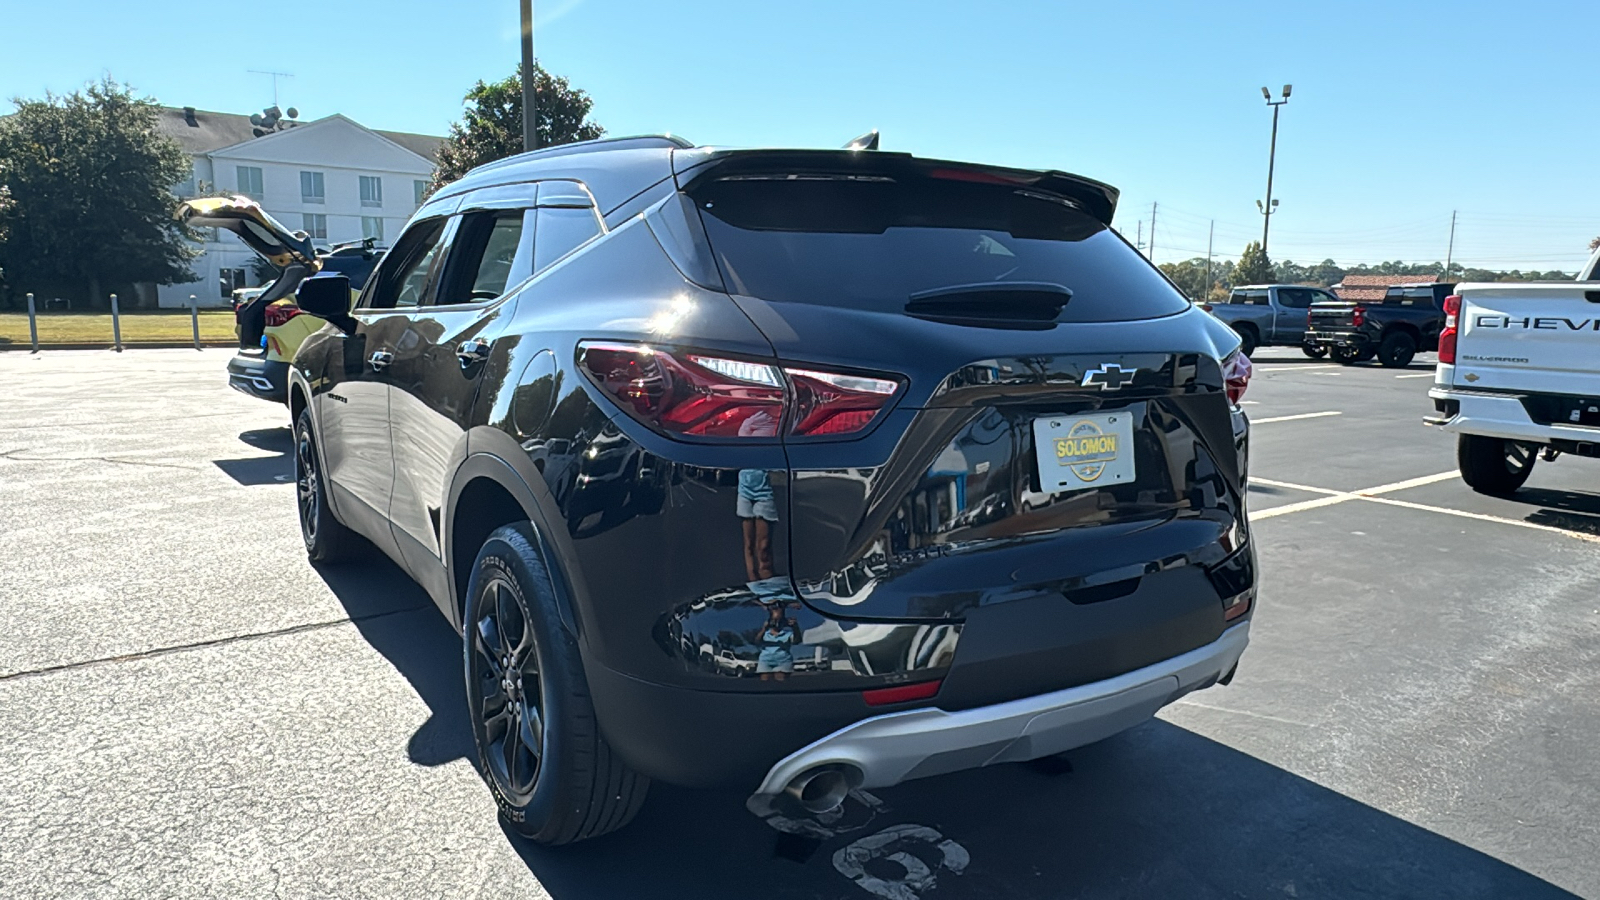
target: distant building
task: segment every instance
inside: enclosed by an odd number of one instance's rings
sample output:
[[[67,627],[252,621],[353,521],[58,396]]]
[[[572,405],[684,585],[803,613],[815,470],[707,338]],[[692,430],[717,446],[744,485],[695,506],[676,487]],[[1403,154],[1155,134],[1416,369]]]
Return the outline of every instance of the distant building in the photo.
[[[374,236],[382,246],[392,242],[409,216],[418,208],[443,137],[372,130],[340,114],[302,123],[285,122],[277,129],[258,137],[250,116],[163,106],[156,129],[175,139],[193,159],[193,177],[173,189],[183,198],[220,191],[246,195],[260,202],[266,211],[289,228],[306,231],[319,247]],[[201,305],[225,305],[234,288],[259,284],[252,265],[257,256],[229,232],[207,233],[202,256],[192,262],[197,281],[155,288],[161,307],[186,306],[192,293]]]
[[[1388,288],[1401,285],[1433,284],[1438,280],[1438,276],[1431,278],[1425,275],[1346,275],[1340,283],[1331,287],[1342,300],[1364,302],[1381,302],[1386,295]]]

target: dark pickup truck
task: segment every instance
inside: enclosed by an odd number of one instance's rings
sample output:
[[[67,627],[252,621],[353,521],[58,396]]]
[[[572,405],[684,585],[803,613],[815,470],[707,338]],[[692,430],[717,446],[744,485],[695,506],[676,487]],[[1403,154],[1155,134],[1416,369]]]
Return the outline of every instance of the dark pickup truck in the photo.
[[[1307,347],[1327,349],[1334,360],[1346,364],[1368,361],[1375,356],[1385,367],[1405,367],[1418,351],[1435,351],[1445,318],[1444,299],[1454,290],[1454,283],[1427,282],[1389,287],[1383,299],[1378,303],[1349,300],[1321,301],[1311,304],[1305,341]]]

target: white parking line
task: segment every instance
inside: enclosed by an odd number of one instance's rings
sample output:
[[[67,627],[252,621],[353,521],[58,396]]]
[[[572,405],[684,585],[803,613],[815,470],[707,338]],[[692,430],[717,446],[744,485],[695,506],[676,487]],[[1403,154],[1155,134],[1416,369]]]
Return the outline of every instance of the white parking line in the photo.
[[[1401,374],[1394,376],[1398,379],[1415,378],[1431,378],[1435,377],[1435,372],[1427,372],[1425,373]]]
[[[1252,477],[1250,483],[1325,495],[1313,499],[1286,504],[1251,513],[1249,517],[1252,522],[1297,512],[1340,504],[1350,501],[1364,501],[1429,512],[1550,532],[1590,542],[1600,543],[1600,536],[1516,519],[1398,500],[1380,495],[1435,483],[1457,477],[1457,472],[1449,471],[1387,484],[1352,492],[1346,492],[1299,484]]]
[[[1320,411],[1322,412],[1307,413],[1255,419],[1251,419],[1251,424],[1262,424],[1325,417],[1342,415],[1341,411]]]
[[[1303,371],[1316,369],[1333,368],[1338,368],[1339,364],[1311,364],[1307,365],[1256,366],[1256,371],[1265,372],[1292,371]]]

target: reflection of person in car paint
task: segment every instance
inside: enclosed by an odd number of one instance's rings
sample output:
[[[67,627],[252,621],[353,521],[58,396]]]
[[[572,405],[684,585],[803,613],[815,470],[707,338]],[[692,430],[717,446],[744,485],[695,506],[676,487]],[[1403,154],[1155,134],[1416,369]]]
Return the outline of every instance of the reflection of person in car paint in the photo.
[[[757,660],[757,670],[761,680],[784,680],[794,669],[792,649],[798,638],[798,626],[794,619],[784,616],[784,604],[774,604],[768,608],[768,620],[758,638],[759,653]]]
[[[772,526],[778,519],[775,496],[768,471],[761,469],[741,469],[739,473],[736,512],[742,523],[744,553],[747,579],[753,581],[771,578],[774,574],[771,534]],[[765,410],[759,410],[742,423],[739,432],[740,436],[773,436],[776,432],[778,420]]]

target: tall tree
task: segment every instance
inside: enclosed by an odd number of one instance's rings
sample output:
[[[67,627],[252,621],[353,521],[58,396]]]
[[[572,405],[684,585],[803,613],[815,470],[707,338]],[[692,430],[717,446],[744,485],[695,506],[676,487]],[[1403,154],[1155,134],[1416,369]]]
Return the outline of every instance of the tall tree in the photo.
[[[439,161],[429,188],[429,193],[461,177],[474,167],[523,152],[523,108],[521,82],[521,64],[516,72],[502,80],[490,83],[479,80],[465,96],[466,109],[461,120],[451,126],[449,135],[439,151]],[[594,103],[585,91],[572,87],[566,78],[552,75],[535,63],[533,76],[537,120],[535,125],[540,147],[597,139],[605,134],[604,128],[587,119]]]
[[[1273,268],[1271,263],[1259,242],[1252,241],[1246,246],[1234,273],[1234,285],[1244,285],[1269,283],[1273,278]]]
[[[0,263],[13,292],[47,286],[64,289],[94,303],[103,299],[103,288],[145,282],[168,284],[193,279],[188,263],[198,252],[173,217],[177,201],[171,187],[191,176],[191,161],[175,141],[155,131],[157,106],[154,100],[135,96],[130,88],[107,78],[65,96],[48,95],[42,100],[14,100],[18,112],[0,121],[0,176],[10,201],[0,207]]]

